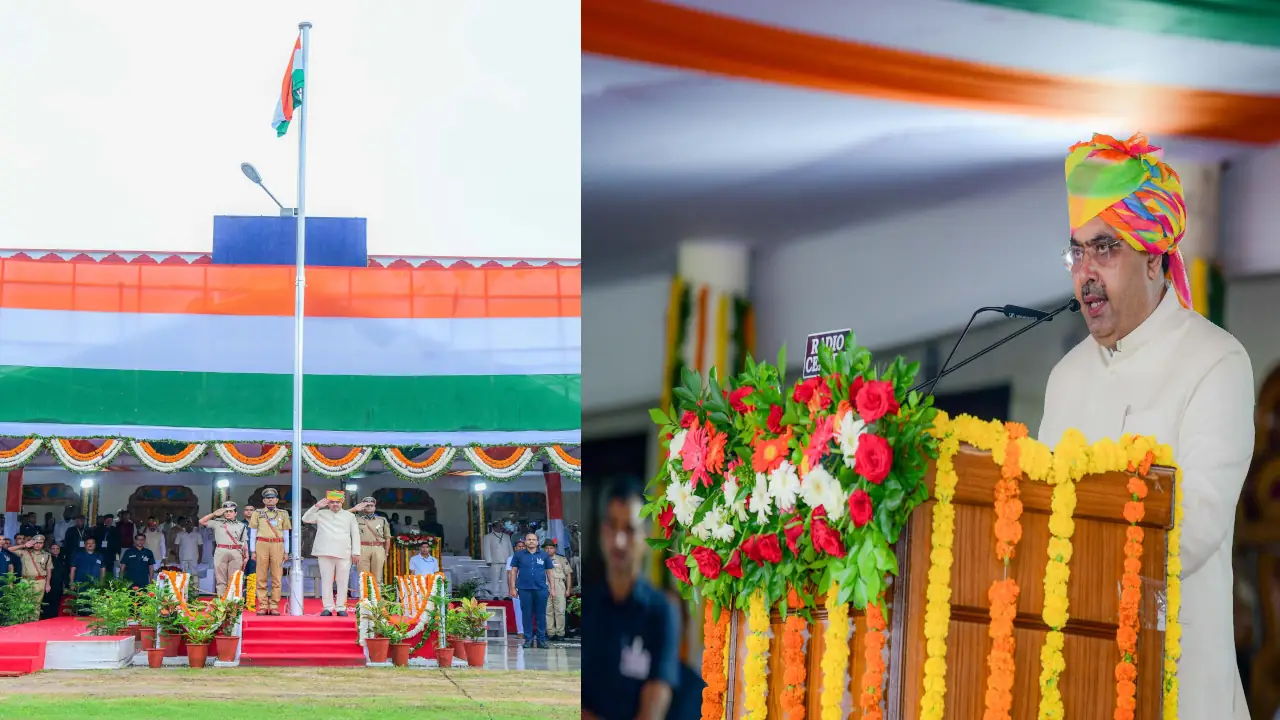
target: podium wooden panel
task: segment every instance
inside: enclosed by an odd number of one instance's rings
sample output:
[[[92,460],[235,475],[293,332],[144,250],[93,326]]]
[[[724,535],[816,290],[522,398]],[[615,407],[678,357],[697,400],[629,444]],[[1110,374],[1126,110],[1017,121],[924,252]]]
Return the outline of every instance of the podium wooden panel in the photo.
[[[1120,657],[1115,638],[1127,523],[1123,516],[1128,476],[1119,472],[1084,477],[1076,486],[1077,504],[1068,590],[1070,620],[1063,630],[1065,669],[1060,681],[1067,718],[1111,718],[1115,701],[1114,668]],[[994,554],[994,488],[1001,472],[988,453],[963,445],[953,461],[959,478],[953,503],[956,509],[950,627],[948,635],[946,718],[960,720],[982,717],[990,645],[987,591],[992,581],[1002,578],[1005,570]],[[931,548],[934,470],[931,466],[927,479],[931,498],[914,512],[896,548],[901,573],[891,588],[885,718],[906,720],[918,717],[925,660],[924,609]],[[1016,661],[1013,719],[1035,720],[1039,701],[1040,651],[1048,629],[1041,619],[1052,487],[1024,478],[1021,485],[1023,535],[1008,570],[1021,589],[1015,623]],[[1145,507],[1142,575],[1144,582],[1139,637],[1136,718],[1151,720],[1161,717],[1163,638],[1155,596],[1164,589],[1167,531],[1172,528],[1173,470],[1152,467]],[[742,657],[748,632],[743,612],[733,613],[726,717],[733,719],[744,716]],[[821,664],[826,616],[820,608],[808,630],[806,649],[808,718],[820,717]],[[775,613],[771,623],[774,635],[770,649],[769,718],[780,718],[782,620]],[[855,630],[850,639],[849,685],[856,690],[863,672],[864,618],[854,613]],[[850,717],[861,717],[856,705],[858,692],[850,691],[855,707]]]

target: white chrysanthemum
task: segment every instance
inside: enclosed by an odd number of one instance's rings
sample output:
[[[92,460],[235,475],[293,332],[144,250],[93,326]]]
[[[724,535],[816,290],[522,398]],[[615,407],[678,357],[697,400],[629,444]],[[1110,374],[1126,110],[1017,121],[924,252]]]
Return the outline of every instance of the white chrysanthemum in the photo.
[[[673,481],[668,484],[666,491],[666,499],[672,503],[676,522],[680,525],[687,527],[692,522],[700,501],[694,493],[694,489],[691,483],[682,482],[673,474]]]
[[[855,469],[855,458],[861,435],[865,432],[866,424],[851,411],[845,413],[838,422],[836,429],[837,444],[843,456],[845,466],[851,469]]]
[[[788,510],[795,507],[797,497],[801,489],[800,479],[796,468],[789,461],[784,461],[770,474],[769,483],[769,492],[778,510]]]
[[[704,541],[714,538],[721,541],[728,541],[733,539],[733,529],[725,521],[726,508],[721,505],[716,505],[704,515],[702,520],[691,529],[694,535]]]
[[[679,458],[687,435],[687,430],[682,429],[674,435],[669,444],[669,455],[671,459]]]
[[[763,525],[768,522],[771,504],[766,475],[762,473],[756,473],[754,486],[750,495],[748,510],[755,513],[759,524]]]
[[[739,500],[737,498],[740,488],[734,475],[728,474],[722,486],[725,497],[724,501],[732,513],[741,522],[745,522],[748,518],[748,516],[745,499]]]
[[[811,470],[805,477],[801,492],[801,496],[810,507],[815,508],[822,505],[831,520],[837,520],[843,517],[847,500],[847,496],[838,479],[830,474],[824,467],[818,466]]]

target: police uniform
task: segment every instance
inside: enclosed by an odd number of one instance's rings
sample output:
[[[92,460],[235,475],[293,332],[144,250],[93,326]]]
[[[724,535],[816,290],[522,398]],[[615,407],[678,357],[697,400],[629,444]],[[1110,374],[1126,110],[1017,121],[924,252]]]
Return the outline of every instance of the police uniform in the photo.
[[[15,551],[22,561],[22,577],[31,581],[38,592],[38,596],[35,601],[38,609],[41,606],[52,569],[52,556],[43,550],[37,551],[33,549],[26,548]],[[32,540],[44,540],[43,535],[36,535]]]
[[[249,529],[256,533],[255,551],[256,555],[257,596],[260,600],[259,614],[278,614],[282,588],[282,579],[285,554],[289,552],[291,521],[288,512],[275,508],[263,508],[254,511],[249,520]],[[278,491],[269,487],[263,491],[262,498],[278,498]],[[268,597],[268,578],[271,583],[271,591]]]
[[[212,533],[216,549],[213,558],[216,594],[221,597],[225,592],[230,579],[234,573],[243,569],[247,555],[247,526],[239,520],[227,520],[220,516],[208,521],[208,526]],[[238,506],[233,502],[225,502],[220,510],[224,512],[228,510],[235,511]]]
[[[550,580],[550,588],[546,612],[546,630],[548,637],[563,637],[565,633],[565,618],[566,606],[569,589],[569,564],[567,558],[555,553],[555,542],[549,540],[543,542],[543,549],[552,556],[552,564]]]
[[[379,583],[385,583],[384,570],[387,557],[386,544],[391,532],[386,519],[373,513],[357,515],[357,520],[360,532],[361,549],[358,569],[359,573],[370,572]],[[377,503],[372,497],[362,498],[361,503]]]

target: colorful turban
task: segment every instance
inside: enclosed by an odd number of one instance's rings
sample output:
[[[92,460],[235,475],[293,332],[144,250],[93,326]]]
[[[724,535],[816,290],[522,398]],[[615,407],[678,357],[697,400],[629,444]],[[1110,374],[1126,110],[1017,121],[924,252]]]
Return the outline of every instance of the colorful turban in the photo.
[[[1170,259],[1168,276],[1182,305],[1189,308],[1192,304],[1189,282],[1178,246],[1185,233],[1186,211],[1180,179],[1175,171],[1159,159],[1161,148],[1150,145],[1147,138],[1139,133],[1122,142],[1108,135],[1094,134],[1091,141],[1078,143],[1070,147],[1065,166],[1071,227],[1073,231],[1098,216],[1135,250],[1157,255],[1168,255]]]

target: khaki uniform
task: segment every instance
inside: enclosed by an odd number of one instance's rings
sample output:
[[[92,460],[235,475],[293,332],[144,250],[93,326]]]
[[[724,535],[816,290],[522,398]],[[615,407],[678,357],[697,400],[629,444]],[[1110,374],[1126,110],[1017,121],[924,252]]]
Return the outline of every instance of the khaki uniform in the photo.
[[[22,577],[32,581],[38,591],[36,602],[37,608],[42,604],[45,592],[46,585],[49,581],[52,564],[52,557],[49,553],[42,551],[37,552],[29,549],[23,549],[15,552],[22,559]]]
[[[554,555],[550,576],[550,583],[546,614],[546,632],[549,637],[563,637],[565,633],[565,620],[566,606],[569,587],[569,561],[563,555]]]
[[[213,559],[216,594],[221,597],[225,592],[232,574],[244,568],[248,551],[247,538],[248,531],[246,525],[238,520],[228,521],[222,518],[214,518],[207,523],[212,533],[215,545]]]
[[[267,611],[278,610],[281,597],[284,560],[284,539],[287,533],[292,530],[291,520],[287,511],[276,509],[269,510],[264,508],[253,513],[249,521],[249,528],[255,531],[257,535],[254,551],[256,555],[257,595],[260,603],[259,608]],[[271,592],[268,598],[268,577],[271,582]]]
[[[360,573],[370,572],[379,583],[385,583],[384,570],[387,557],[386,550],[386,542],[390,536],[390,529],[386,519],[376,515],[370,519],[358,514],[357,521],[360,532],[361,549],[358,569]]]

